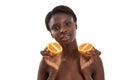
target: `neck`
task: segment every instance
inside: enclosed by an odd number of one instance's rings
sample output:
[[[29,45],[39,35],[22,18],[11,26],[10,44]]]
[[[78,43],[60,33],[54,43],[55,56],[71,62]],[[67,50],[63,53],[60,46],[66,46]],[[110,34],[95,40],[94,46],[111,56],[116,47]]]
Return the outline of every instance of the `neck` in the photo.
[[[63,50],[63,56],[66,57],[74,57],[78,56],[77,52],[78,54],[78,48],[76,40],[73,41],[73,42],[66,44],[62,44]]]

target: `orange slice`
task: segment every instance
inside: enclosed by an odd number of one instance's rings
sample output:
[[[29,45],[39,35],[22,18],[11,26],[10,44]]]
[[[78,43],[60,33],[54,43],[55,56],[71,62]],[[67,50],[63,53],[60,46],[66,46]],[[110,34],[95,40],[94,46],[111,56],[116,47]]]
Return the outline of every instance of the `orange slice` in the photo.
[[[85,43],[81,44],[79,47],[78,45],[78,50],[81,54],[85,55],[85,54],[93,49],[93,45],[89,43]]]
[[[47,47],[48,50],[55,55],[60,54],[62,51],[62,47],[59,43],[55,42],[52,42],[48,44]]]

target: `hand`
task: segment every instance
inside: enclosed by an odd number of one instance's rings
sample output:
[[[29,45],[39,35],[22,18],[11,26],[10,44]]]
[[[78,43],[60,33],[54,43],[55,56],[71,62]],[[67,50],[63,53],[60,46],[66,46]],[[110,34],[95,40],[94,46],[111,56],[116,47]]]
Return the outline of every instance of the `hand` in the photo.
[[[58,70],[61,62],[61,54],[57,55],[53,55],[47,48],[45,50],[41,51],[41,55],[42,54],[45,61],[49,66],[56,70]]]
[[[81,69],[85,69],[85,68],[90,66],[90,65],[96,61],[101,53],[101,52],[94,48],[92,50],[84,55],[81,55],[80,61],[81,67]]]

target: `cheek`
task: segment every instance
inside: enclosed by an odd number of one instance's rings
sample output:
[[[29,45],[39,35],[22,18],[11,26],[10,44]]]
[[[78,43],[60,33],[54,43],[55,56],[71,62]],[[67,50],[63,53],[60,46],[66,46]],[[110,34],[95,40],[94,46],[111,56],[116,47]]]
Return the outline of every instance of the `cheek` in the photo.
[[[51,32],[51,36],[54,37],[55,37],[55,33],[53,32]]]
[[[58,34],[59,33],[53,32],[51,32],[51,34],[53,38],[57,38]]]
[[[73,38],[76,38],[76,31],[74,31],[73,34]]]
[[[76,29],[74,28],[73,27],[72,32],[73,36],[76,36]]]

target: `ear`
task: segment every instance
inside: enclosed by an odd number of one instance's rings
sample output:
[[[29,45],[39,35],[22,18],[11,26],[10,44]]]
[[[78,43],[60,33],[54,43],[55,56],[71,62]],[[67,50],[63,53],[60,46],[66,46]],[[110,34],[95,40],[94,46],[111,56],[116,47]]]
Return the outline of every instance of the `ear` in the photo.
[[[77,28],[77,24],[75,22],[76,30]]]

